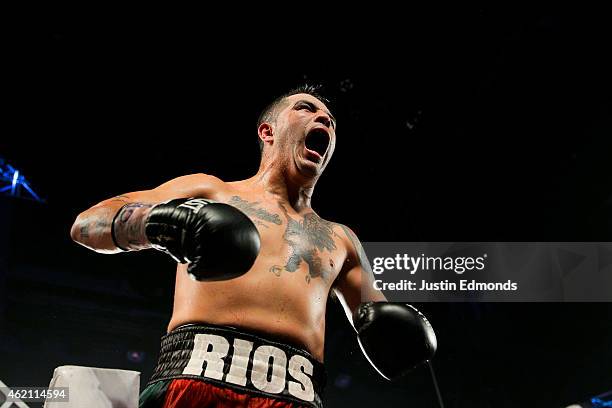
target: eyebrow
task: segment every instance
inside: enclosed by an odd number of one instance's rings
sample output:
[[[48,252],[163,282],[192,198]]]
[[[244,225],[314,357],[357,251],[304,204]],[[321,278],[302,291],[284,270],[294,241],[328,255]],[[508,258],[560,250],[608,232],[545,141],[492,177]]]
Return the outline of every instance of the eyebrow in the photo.
[[[298,100],[294,105],[294,107],[301,103],[304,103],[317,110],[319,109],[315,104],[307,100]],[[336,120],[334,116],[329,111],[322,109],[320,110],[322,110],[328,115],[333,123],[334,127],[336,127]]]

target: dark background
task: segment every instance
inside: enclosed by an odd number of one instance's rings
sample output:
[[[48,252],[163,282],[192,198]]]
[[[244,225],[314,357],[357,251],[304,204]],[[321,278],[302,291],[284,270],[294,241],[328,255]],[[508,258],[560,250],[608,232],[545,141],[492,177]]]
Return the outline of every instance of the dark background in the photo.
[[[4,35],[3,130],[0,139],[0,155],[25,175],[45,204],[0,195],[0,379],[8,385],[47,385],[55,366],[70,364],[141,370],[144,384],[154,366],[159,339],[169,318],[173,289],[173,263],[158,252],[105,256],[85,250],[69,240],[69,229],[76,214],[102,199],[129,191],[150,188],[179,175],[203,171],[229,181],[249,177],[258,166],[256,120],[260,110],[277,95],[307,80],[325,84],[338,125],[337,150],[315,193],[312,205],[322,217],[350,225],[364,241],[612,241],[612,213],[609,24],[599,10],[501,10],[477,7],[436,13],[362,10],[362,18],[342,16],[331,22],[323,9],[300,21],[256,19],[246,26],[227,20],[221,29],[201,22],[137,20],[99,24],[53,17]],[[529,304],[420,304],[438,333],[439,351],[434,363],[446,407],[560,407],[612,389],[612,306],[608,304]],[[435,394],[429,373],[423,366],[396,384],[378,378],[362,356],[338,304],[330,301],[325,355],[330,378],[325,400],[328,407],[409,406],[436,407]],[[140,352],[141,360],[127,357],[129,352]]]

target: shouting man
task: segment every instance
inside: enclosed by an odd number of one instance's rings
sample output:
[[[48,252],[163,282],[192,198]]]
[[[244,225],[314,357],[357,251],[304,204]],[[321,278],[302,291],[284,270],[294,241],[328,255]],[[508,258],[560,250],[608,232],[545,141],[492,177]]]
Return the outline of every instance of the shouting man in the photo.
[[[323,366],[326,306],[332,292],[337,296],[356,330],[362,350],[377,371],[386,378],[396,377],[431,357],[436,349],[435,335],[426,319],[410,305],[386,303],[383,295],[369,284],[372,274],[363,250],[354,233],[343,225],[322,219],[311,209],[311,199],[316,183],[332,157],[336,144],[336,120],[314,87],[301,87],[277,98],[261,114],[258,122],[261,162],[257,173],[246,180],[227,182],[211,175],[195,174],[176,178],[153,189],[124,194],[104,201],[79,214],[70,233],[75,241],[97,252],[114,253],[152,248],[166,252],[178,262],[173,312],[154,373],[141,397],[140,407],[320,407],[325,378]]]

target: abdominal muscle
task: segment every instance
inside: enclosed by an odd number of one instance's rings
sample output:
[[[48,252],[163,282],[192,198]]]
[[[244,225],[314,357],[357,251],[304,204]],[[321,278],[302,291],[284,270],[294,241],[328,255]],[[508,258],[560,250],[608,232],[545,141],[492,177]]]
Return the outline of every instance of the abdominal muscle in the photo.
[[[167,331],[188,323],[206,323],[230,326],[255,332],[306,350],[318,360],[323,361],[326,304],[329,292],[329,285],[320,279],[313,279],[308,283],[304,280],[307,272],[300,269],[292,273],[284,272],[280,277],[269,271],[269,266],[274,264],[273,260],[260,256],[250,271],[240,277],[225,281],[199,282],[192,280],[186,272],[187,265],[179,265],[177,269],[173,314]]]

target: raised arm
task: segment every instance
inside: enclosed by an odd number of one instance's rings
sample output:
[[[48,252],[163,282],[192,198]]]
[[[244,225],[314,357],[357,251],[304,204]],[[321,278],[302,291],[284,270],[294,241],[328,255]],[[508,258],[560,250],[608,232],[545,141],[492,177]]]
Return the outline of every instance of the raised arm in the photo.
[[[260,243],[259,234],[251,219],[235,207],[209,199],[223,186],[222,181],[210,176],[200,174],[177,178],[152,190],[130,193],[101,202],[78,216],[71,230],[71,235],[75,241],[97,252],[112,253],[153,248],[166,253],[181,263],[189,263],[187,271],[193,279],[204,281],[230,279],[246,273],[251,267],[259,253]]]
[[[175,178],[153,189],[128,193],[117,196],[103,201],[84,211],[78,215],[71,229],[71,238],[76,242],[94,251],[101,253],[117,253],[122,251],[113,240],[112,231],[112,224],[119,210],[129,204],[130,218],[133,222],[118,222],[117,227],[121,229],[122,239],[132,242],[135,248],[143,249],[151,246],[144,233],[144,222],[140,222],[147,216],[152,206],[158,203],[177,198],[198,197],[209,198],[222,182],[218,178],[203,174],[195,174]]]

